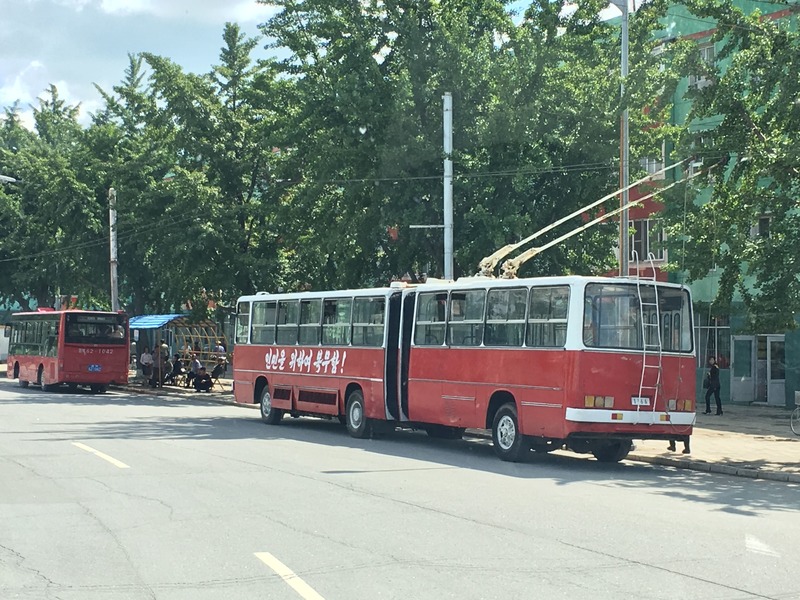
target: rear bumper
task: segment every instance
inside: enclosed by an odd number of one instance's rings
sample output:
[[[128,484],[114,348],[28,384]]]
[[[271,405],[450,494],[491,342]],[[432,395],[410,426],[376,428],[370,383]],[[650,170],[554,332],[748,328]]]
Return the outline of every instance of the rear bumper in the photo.
[[[70,383],[80,385],[107,385],[111,384],[118,385],[124,385],[128,383],[128,376],[127,372],[123,373],[98,373],[76,372],[65,372],[61,374],[60,383]]]
[[[585,409],[567,407],[565,417],[568,422],[581,423],[590,423],[620,425],[670,426],[671,425],[692,426],[696,419],[696,412],[661,412],[649,410],[633,411],[629,410]]]

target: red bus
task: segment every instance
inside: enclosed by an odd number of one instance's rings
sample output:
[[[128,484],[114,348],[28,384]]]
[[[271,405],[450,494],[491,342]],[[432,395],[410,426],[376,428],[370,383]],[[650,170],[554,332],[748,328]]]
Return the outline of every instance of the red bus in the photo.
[[[592,453],[599,461],[616,462],[628,455],[634,439],[689,439],[695,419],[695,371],[691,299],[688,289],[679,285],[632,279],[571,276],[521,279],[462,278],[454,282],[430,280],[421,285],[394,284],[386,288],[288,294],[259,294],[239,298],[234,369],[235,401],[260,404],[262,420],[277,425],[284,414],[339,418],[354,437],[366,437],[374,426],[422,428],[435,437],[460,437],[468,427],[491,430],[495,451],[502,460],[520,460],[529,450],[548,451],[566,447],[580,453]]]
[[[105,392],[109,384],[127,384],[130,357],[128,319],[124,313],[74,310],[57,311],[50,309],[40,309],[36,312],[16,313],[11,316],[11,337],[7,362],[7,377],[17,379],[22,388],[34,382],[46,391],[53,391],[63,383],[73,388],[88,386],[95,393]]]

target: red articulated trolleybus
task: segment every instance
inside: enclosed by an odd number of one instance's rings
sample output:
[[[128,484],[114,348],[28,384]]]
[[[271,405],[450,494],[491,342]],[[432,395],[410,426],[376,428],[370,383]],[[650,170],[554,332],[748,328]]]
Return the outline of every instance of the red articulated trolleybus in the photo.
[[[353,437],[367,437],[375,426],[423,428],[433,437],[460,438],[467,428],[491,429],[495,452],[503,460],[519,461],[530,449],[549,451],[565,447],[579,453],[592,453],[599,461],[616,462],[628,455],[634,439],[689,439],[695,419],[695,368],[691,299],[687,287],[648,279],[568,276],[515,279],[518,268],[526,259],[621,211],[616,209],[538,248],[534,248],[504,263],[502,279],[491,275],[501,259],[530,240],[616,195],[617,191],[481,261],[481,275],[451,281],[430,280],[418,286],[398,282],[383,288],[286,294],[261,293],[239,298],[233,382],[237,403],[259,403],[264,422],[277,425],[285,414],[339,418]]]
[[[617,278],[573,277],[507,280],[478,277],[372,289],[245,296],[238,300],[237,342],[234,365],[235,399],[241,403],[260,403],[263,421],[277,425],[284,414],[338,417],[354,437],[367,437],[375,424],[422,428],[435,437],[460,437],[467,428],[491,429],[496,453],[504,460],[518,460],[531,448],[546,451],[567,447],[577,452],[592,453],[601,461],[619,461],[629,453],[632,439],[669,439],[690,435],[694,419],[694,369],[691,302],[688,291],[682,286]]]
[[[127,384],[130,357],[128,319],[124,313],[75,310],[58,311],[51,309],[40,309],[36,312],[16,313],[11,316],[11,337],[7,362],[7,377],[17,379],[22,388],[34,382],[46,391],[53,391],[63,383],[73,388],[88,386],[95,393],[105,392],[109,384]]]

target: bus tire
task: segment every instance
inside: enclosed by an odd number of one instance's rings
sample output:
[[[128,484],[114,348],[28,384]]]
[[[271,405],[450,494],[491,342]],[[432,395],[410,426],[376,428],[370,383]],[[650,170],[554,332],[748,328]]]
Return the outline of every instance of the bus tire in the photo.
[[[622,440],[620,441],[613,441],[594,448],[592,453],[598,462],[611,463],[619,462],[625,458],[632,449],[632,442],[629,440]]]
[[[347,398],[345,419],[348,432],[353,438],[366,438],[370,436],[371,430],[369,421],[366,417],[364,400],[362,391],[357,389],[351,392]]]
[[[273,407],[271,400],[271,395],[269,391],[269,386],[265,385],[262,391],[260,401],[260,412],[262,421],[267,424],[276,425],[280,423],[283,417],[284,411]]]
[[[107,386],[99,384],[91,384],[90,387],[91,392],[97,394],[101,394],[106,392],[107,390]]]
[[[18,380],[18,386],[22,388],[26,388],[29,386],[29,382],[28,381],[21,378],[19,379]]]
[[[428,425],[424,428],[429,437],[437,439],[446,439],[453,440],[462,439],[466,429],[464,428],[441,425]]]
[[[494,451],[501,460],[512,462],[517,462],[523,459],[530,449],[529,441],[519,431],[517,411],[515,405],[509,402],[501,406],[497,411],[494,418],[492,428],[492,435]]]

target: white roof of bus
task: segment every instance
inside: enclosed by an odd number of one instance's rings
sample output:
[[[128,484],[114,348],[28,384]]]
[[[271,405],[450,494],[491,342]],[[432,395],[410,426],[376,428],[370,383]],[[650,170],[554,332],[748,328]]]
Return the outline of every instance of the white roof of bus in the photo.
[[[595,283],[636,284],[636,278],[589,276],[554,276],[512,279],[500,279],[477,276],[459,278],[455,281],[436,279],[429,279],[425,284],[406,284],[397,282],[391,286],[373,288],[326,291],[312,291],[288,293],[271,293],[261,292],[257,294],[239,297],[239,302],[273,299],[277,297],[281,299],[303,299],[324,297],[328,298],[349,297],[387,296],[394,292],[406,290],[431,291],[454,289],[463,289],[487,287],[515,287],[531,285],[540,285],[544,286]],[[684,287],[679,284],[663,282],[657,282],[659,286],[678,288]],[[651,284],[653,280],[641,279],[640,284]]]
[[[378,296],[382,297],[387,296],[392,292],[398,290],[388,287],[326,291],[311,291],[287,293],[269,293],[263,292],[253,295],[242,296],[238,300],[238,302],[265,300],[278,298],[283,299],[303,299],[323,297],[330,298],[360,296],[358,297],[371,296]]]

